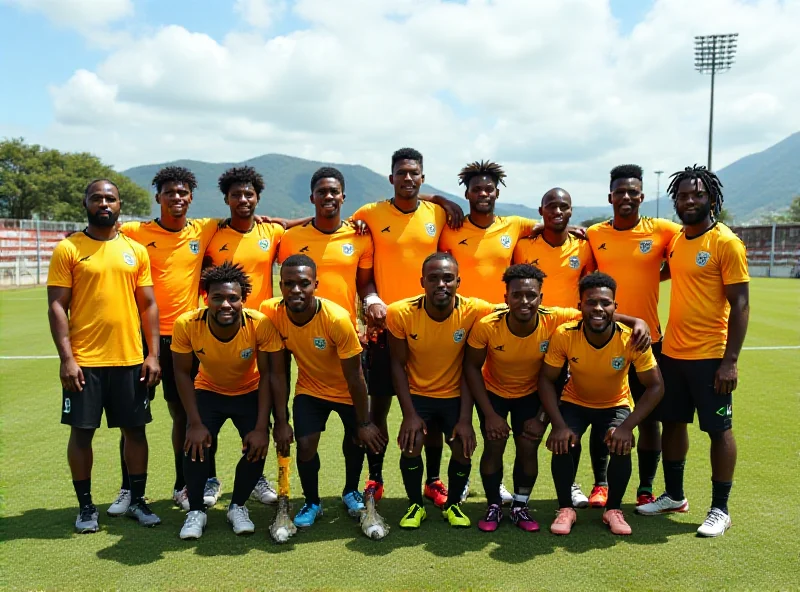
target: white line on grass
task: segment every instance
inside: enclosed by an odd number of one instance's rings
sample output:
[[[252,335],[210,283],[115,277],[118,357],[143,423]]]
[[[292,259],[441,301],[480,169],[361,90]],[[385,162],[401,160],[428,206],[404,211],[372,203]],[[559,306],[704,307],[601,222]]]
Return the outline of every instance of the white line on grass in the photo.
[[[45,355],[43,356],[0,356],[0,360],[28,360],[49,359],[58,359],[58,355]]]
[[[795,345],[791,346],[764,346],[744,347],[741,349],[746,350],[789,350],[800,349],[800,345]]]

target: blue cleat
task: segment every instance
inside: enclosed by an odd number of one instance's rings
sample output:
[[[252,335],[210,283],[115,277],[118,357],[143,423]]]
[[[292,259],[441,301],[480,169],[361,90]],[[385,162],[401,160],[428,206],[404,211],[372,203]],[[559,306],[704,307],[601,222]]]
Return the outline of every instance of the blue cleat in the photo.
[[[342,500],[348,512],[351,517],[358,517],[365,508],[363,495],[359,491],[355,490],[342,496]]]
[[[309,527],[314,524],[317,518],[323,516],[323,511],[321,503],[319,504],[311,504],[305,503],[293,520],[294,524],[299,528]]]

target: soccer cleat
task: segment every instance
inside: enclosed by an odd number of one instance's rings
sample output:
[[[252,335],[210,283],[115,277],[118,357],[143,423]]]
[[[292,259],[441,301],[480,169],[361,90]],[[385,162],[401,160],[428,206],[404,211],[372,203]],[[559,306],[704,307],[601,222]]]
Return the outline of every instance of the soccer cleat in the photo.
[[[277,493],[268,480],[262,475],[259,479],[250,495],[250,499],[254,500],[266,505],[276,504],[278,497]]]
[[[142,527],[153,527],[159,525],[161,522],[160,518],[155,514],[152,511],[142,498],[141,500],[132,503],[126,511],[125,515],[130,518],[136,520]]]
[[[715,537],[722,536],[732,524],[730,515],[717,508],[712,507],[709,511],[705,520],[697,530],[697,534],[702,537]]]
[[[384,491],[384,483],[373,480],[368,480],[365,485],[365,496],[366,498],[367,492],[371,490],[371,491],[376,503],[380,501],[383,495]]]
[[[502,504],[507,505],[511,505],[514,499],[513,496],[501,482],[499,490],[502,502]]]
[[[619,535],[630,535],[632,532],[631,528],[625,520],[623,512],[617,508],[613,510],[606,510],[603,514],[603,520],[604,524],[608,525],[612,534]]]
[[[401,528],[419,528],[421,524],[427,517],[426,511],[423,506],[416,504],[412,504],[407,511],[399,523]]]
[[[558,535],[568,535],[571,531],[572,526],[577,522],[577,514],[573,508],[560,508],[557,512],[556,518],[550,528],[551,533]]]
[[[527,532],[538,532],[540,528],[538,523],[530,514],[529,507],[523,506],[512,508],[510,515],[511,522],[521,529]]]
[[[255,530],[254,524],[249,517],[249,512],[246,506],[241,506],[231,503],[228,508],[227,513],[227,520],[232,526],[233,531],[235,535],[248,534],[252,534]]]
[[[131,504],[131,491],[127,489],[120,489],[118,497],[109,507],[106,514],[112,517],[117,517],[123,515]]]
[[[205,485],[203,494],[204,502],[207,508],[213,507],[217,502],[221,494],[221,482],[215,477],[208,479]]]
[[[636,506],[641,506],[655,502],[656,498],[652,494],[651,492],[644,492],[637,495],[637,499]]]
[[[74,526],[78,534],[95,533],[99,530],[99,514],[96,507],[92,504],[81,507]]]
[[[603,508],[606,506],[608,495],[608,487],[606,486],[595,485],[593,488],[589,497],[589,505],[594,508]]]
[[[207,521],[207,517],[205,512],[198,510],[194,510],[187,513],[184,523],[180,531],[179,537],[183,540],[198,539],[201,537],[206,526]]]
[[[572,504],[574,508],[585,508],[589,506],[589,500],[582,491],[580,485],[574,482],[571,488],[571,494]]]
[[[470,491],[470,479],[468,478],[466,482],[460,498],[460,503],[464,503],[467,499],[469,495]]]
[[[342,496],[342,500],[348,512],[351,517],[358,517],[365,508],[364,499],[362,495],[359,491],[354,490]]]
[[[499,524],[503,517],[502,508],[496,504],[490,504],[487,509],[486,514],[478,523],[479,530],[486,532],[494,532],[499,526]]]
[[[426,483],[424,489],[424,496],[432,501],[436,507],[443,509],[448,497],[448,489],[440,479],[438,479],[430,484]]]
[[[321,503],[317,504],[311,504],[305,503],[293,520],[296,527],[301,528],[309,527],[314,524],[317,518],[323,516],[323,511]]]
[[[287,495],[281,495],[278,500],[275,518],[272,525],[268,528],[274,541],[278,543],[284,543],[288,541],[290,537],[297,533],[297,528],[292,521],[289,515],[290,507]]]
[[[184,511],[189,511],[190,506],[188,498],[188,490],[185,485],[181,490],[173,490],[173,494],[172,499],[175,505]]]
[[[390,530],[388,525],[377,511],[374,497],[370,493],[364,500],[365,509],[360,514],[360,523],[363,533],[369,538],[373,540],[379,540],[385,537]]]
[[[635,512],[639,514],[647,516],[678,512],[683,513],[688,512],[689,508],[688,500],[685,498],[681,500],[674,500],[665,492],[653,502],[636,507]]]
[[[471,523],[469,519],[462,511],[458,504],[454,504],[442,512],[443,518],[448,521],[449,525],[455,527],[466,528],[470,527]]]

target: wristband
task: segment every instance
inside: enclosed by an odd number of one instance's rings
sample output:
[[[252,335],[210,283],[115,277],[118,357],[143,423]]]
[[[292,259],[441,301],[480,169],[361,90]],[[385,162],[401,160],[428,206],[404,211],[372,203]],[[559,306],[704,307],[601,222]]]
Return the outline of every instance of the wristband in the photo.
[[[368,295],[363,299],[364,303],[364,308],[367,309],[373,304],[383,304],[385,307],[385,304],[380,297],[375,293],[373,293]]]

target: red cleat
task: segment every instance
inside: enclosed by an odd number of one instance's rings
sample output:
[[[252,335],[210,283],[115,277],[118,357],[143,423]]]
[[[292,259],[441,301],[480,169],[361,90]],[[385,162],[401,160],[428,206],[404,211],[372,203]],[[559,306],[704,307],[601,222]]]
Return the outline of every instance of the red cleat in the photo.
[[[597,508],[603,508],[606,506],[608,495],[608,487],[595,485],[589,497],[589,503],[590,507]]]
[[[646,492],[638,495],[637,498],[636,506],[642,506],[647,504],[654,503],[656,500],[651,492]]]
[[[441,480],[438,479],[430,484],[426,483],[424,489],[424,497],[430,499],[438,508],[443,509],[447,502],[448,496],[448,490]]]
[[[368,491],[371,493],[375,501],[376,502],[380,501],[384,492],[384,487],[383,483],[372,480],[368,480],[365,485],[365,496]]]

